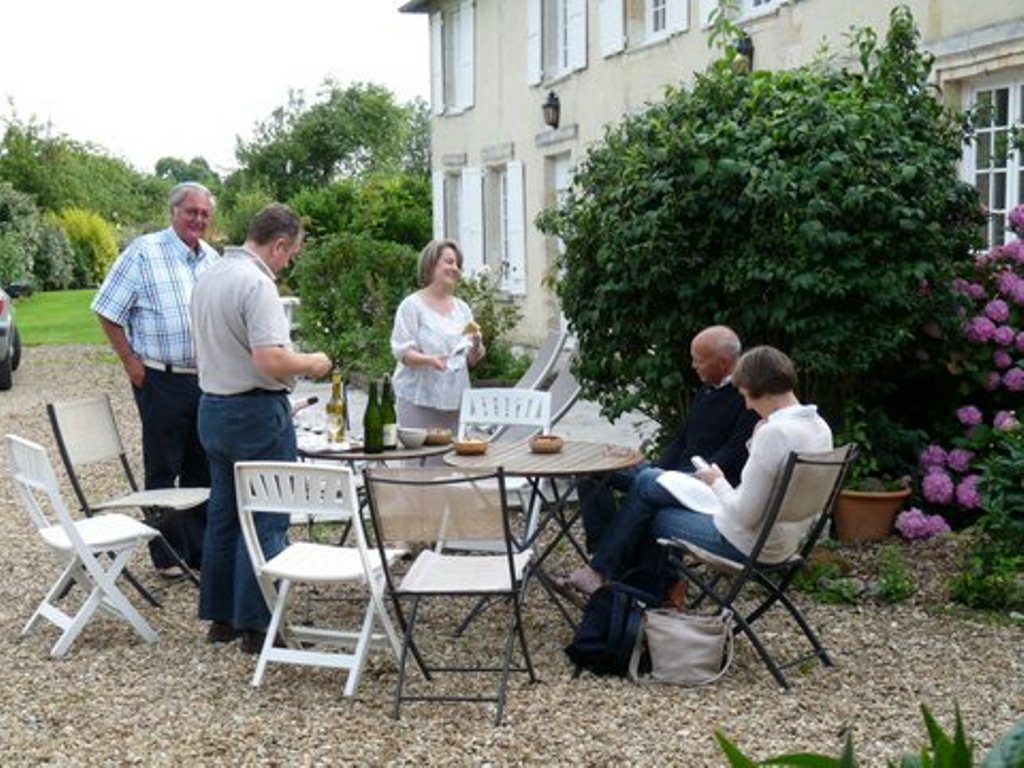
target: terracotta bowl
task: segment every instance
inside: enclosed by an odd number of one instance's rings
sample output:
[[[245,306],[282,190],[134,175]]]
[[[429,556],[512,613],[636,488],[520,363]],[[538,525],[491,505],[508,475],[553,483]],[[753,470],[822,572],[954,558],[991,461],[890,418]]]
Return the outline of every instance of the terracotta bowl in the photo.
[[[487,452],[488,443],[484,440],[472,439],[465,439],[454,442],[454,449],[456,454],[463,455],[481,455]]]
[[[563,438],[557,435],[537,435],[530,439],[530,450],[535,453],[548,454],[557,453],[562,450],[564,443]]]
[[[446,428],[432,428],[427,430],[425,438],[425,444],[430,445],[445,445],[451,442],[452,436],[451,430]]]

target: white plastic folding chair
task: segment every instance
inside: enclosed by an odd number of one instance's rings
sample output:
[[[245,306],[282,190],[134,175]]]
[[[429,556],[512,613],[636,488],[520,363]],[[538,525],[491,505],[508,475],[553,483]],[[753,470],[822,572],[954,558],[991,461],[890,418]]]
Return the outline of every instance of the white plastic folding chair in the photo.
[[[242,533],[257,581],[272,616],[252,680],[253,687],[261,685],[268,662],[348,669],[344,696],[354,696],[371,643],[382,642],[391,648],[397,660],[400,648],[398,637],[384,607],[381,556],[393,560],[403,555],[402,549],[370,550],[360,525],[353,525],[357,547],[347,547],[310,542],[295,542],[268,560],[259,540],[254,514],[304,514],[312,517],[354,520],[360,513],[352,471],[346,467],[280,462],[240,462],[235,465],[236,495]],[[305,618],[301,622],[285,620],[293,585],[318,585],[367,583],[369,593],[360,629],[336,629],[311,626]],[[278,634],[287,647],[274,647]],[[378,621],[384,634],[373,632]]]
[[[181,511],[191,509],[207,501],[210,489],[193,487],[139,490],[118,429],[109,397],[105,394],[85,399],[47,404],[47,410],[60,453],[74,492],[84,512],[89,515],[114,509],[137,508],[141,510],[147,523],[153,524],[165,510]],[[87,497],[80,474],[83,468],[104,463],[119,463],[129,492],[97,502]],[[181,570],[197,586],[198,579],[161,535],[159,540]],[[155,600],[137,585],[145,598],[157,605]]]
[[[146,642],[156,641],[157,633],[128,601],[116,583],[131,555],[159,533],[136,519],[120,514],[103,515],[75,521],[63,501],[51,463],[44,449],[39,445],[14,435],[7,435],[5,439],[10,470],[16,490],[43,540],[65,567],[23,629],[21,634],[27,636],[42,618],[59,627],[62,633],[50,652],[55,658],[65,655],[76,638],[97,611],[127,621]],[[56,604],[75,583],[85,590],[88,596],[73,617]],[[109,564],[103,565],[100,555],[111,558]],[[58,521],[53,523],[47,511]]]
[[[458,438],[462,439],[475,428],[489,437],[497,427],[529,427],[537,431],[550,432],[551,420],[551,397],[548,392],[513,388],[469,388],[463,391],[460,410]]]

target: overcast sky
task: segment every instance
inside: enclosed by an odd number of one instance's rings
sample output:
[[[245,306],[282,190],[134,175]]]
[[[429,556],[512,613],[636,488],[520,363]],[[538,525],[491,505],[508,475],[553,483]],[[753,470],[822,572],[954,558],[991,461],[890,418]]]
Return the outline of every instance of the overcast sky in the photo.
[[[188,159],[202,155],[217,170],[233,168],[235,137],[250,138],[254,124],[287,101],[288,88],[302,88],[310,98],[327,76],[344,85],[358,81],[378,82],[393,91],[400,101],[429,96],[428,33],[426,15],[397,13],[404,0],[208,0],[162,3],[151,0],[33,0],[3,2],[0,50],[0,116],[11,115],[10,98],[20,119],[33,117],[75,140],[93,142],[149,173],[162,155]]]

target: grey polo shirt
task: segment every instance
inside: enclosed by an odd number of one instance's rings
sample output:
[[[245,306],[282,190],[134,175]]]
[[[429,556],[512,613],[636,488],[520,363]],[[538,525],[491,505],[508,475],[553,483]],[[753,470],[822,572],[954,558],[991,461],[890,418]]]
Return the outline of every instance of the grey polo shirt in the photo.
[[[280,301],[273,273],[257,255],[241,247],[228,247],[221,259],[202,274],[193,291],[190,306],[192,332],[195,342],[200,389],[206,393],[221,395],[239,394],[254,389],[285,391],[294,387],[294,379],[278,379],[261,374],[253,364],[252,349],[262,346],[291,346],[289,324]]]

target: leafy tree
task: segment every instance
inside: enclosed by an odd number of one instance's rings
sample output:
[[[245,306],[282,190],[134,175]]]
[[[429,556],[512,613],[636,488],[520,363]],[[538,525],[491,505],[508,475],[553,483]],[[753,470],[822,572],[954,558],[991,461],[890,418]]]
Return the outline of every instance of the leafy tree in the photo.
[[[303,217],[309,236],[316,237],[339,234],[352,229],[352,222],[359,204],[360,184],[354,179],[342,179],[325,186],[305,188],[296,193],[287,203]]]
[[[409,150],[413,116],[419,114],[416,108],[399,105],[390,91],[379,85],[357,83],[344,88],[331,80],[326,80],[316,103],[307,104],[302,91],[290,91],[288,103],[276,109],[267,120],[256,125],[253,139],[248,142],[238,141],[236,156],[248,178],[265,186],[276,199],[287,200],[303,188],[324,186],[342,177],[358,177],[373,173],[401,171]]]
[[[220,177],[210,167],[207,161],[202,157],[195,157],[188,161],[168,156],[159,159],[155,165],[155,176],[174,184],[190,181],[197,182],[204,185],[216,195],[218,194],[222,183]]]
[[[33,275],[36,286],[43,290],[58,290],[71,287],[74,283],[75,252],[56,214],[48,213],[43,216],[38,233],[38,246],[33,265]]]
[[[428,177],[406,174],[390,176],[376,176],[367,180],[359,189],[358,203],[353,212],[352,227],[376,239],[401,243],[420,250],[432,237],[431,202],[431,191]]]
[[[975,243],[981,214],[975,190],[960,181],[955,170],[963,139],[962,118],[934,98],[926,79],[932,58],[917,49],[918,33],[906,7],[893,10],[886,42],[879,48],[870,29],[852,36],[861,65],[860,71],[835,70],[822,61],[796,70],[746,74],[733,66],[728,55],[697,77],[691,90],[670,88],[664,101],[610,129],[581,163],[565,203],[539,217],[538,226],[566,243],[557,290],[582,348],[576,365],[587,396],[598,399],[610,417],[639,406],[670,429],[687,410],[687,391],[696,383],[688,352],[689,339],[703,326],[717,321],[734,327],[748,345],[770,343],[791,353],[802,372],[802,390],[834,417],[853,393],[863,402],[885,400],[894,414],[893,398],[902,396],[910,411],[924,400],[904,385],[923,372],[920,328],[949,305],[948,276]]]
[[[95,146],[76,142],[62,135],[51,136],[49,128],[33,121],[23,122],[15,115],[2,119],[6,126],[0,146],[0,178],[9,182],[18,190],[31,196],[40,209],[57,213],[65,208],[76,207],[94,211],[128,232],[165,224],[166,219],[166,195],[170,185],[166,182],[137,172],[121,159],[109,156]]]

